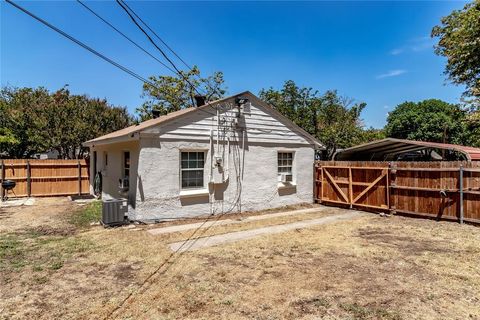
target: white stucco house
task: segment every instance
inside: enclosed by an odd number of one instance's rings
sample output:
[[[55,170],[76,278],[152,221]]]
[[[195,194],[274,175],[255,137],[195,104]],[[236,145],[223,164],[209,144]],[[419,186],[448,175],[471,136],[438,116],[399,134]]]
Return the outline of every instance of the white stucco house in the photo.
[[[250,92],[245,92],[197,107],[188,108],[149,120],[83,143],[90,149],[90,172],[92,193],[95,173],[102,175],[102,198],[119,198],[119,182],[128,179],[128,191],[123,194],[129,201],[129,218],[135,220],[161,220],[249,210],[257,210],[313,201],[313,173],[315,150],[323,148],[317,140]]]

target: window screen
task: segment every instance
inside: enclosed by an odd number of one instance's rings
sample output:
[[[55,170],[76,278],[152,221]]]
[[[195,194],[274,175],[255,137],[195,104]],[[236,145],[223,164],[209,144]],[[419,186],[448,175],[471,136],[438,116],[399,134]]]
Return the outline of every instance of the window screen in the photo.
[[[201,151],[202,152],[181,152],[181,183],[182,189],[191,188],[202,188],[204,185],[204,172],[205,152]]]
[[[285,174],[286,176],[287,181],[291,182],[292,180],[293,153],[294,152],[279,152],[278,155],[278,174],[279,178],[282,174]]]

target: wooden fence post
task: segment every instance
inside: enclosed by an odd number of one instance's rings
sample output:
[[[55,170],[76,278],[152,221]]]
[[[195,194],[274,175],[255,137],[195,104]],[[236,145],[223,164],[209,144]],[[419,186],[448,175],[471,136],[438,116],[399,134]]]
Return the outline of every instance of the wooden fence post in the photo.
[[[1,182],[3,182],[5,178],[5,167],[4,160],[1,160]],[[3,186],[0,185],[0,201],[2,201],[3,203],[4,197],[4,191]]]
[[[353,179],[352,168],[350,167],[348,168],[349,176],[349,195],[350,209],[354,208],[353,207]]]
[[[27,172],[26,171],[27,177],[27,196],[30,197],[31,195],[31,167],[30,162],[27,158],[26,164]]]
[[[459,170],[459,202],[460,208],[459,206],[460,214],[460,224],[463,224],[464,222],[464,215],[463,200],[464,196],[463,187],[463,165],[460,165]]]
[[[78,161],[78,165],[77,163],[78,167],[78,195],[81,196],[82,179],[81,174],[81,164],[79,159]]]
[[[395,188],[397,185],[396,181],[397,175],[397,171],[396,162],[390,162],[389,165],[389,177],[388,175],[389,183],[388,187],[389,191],[389,210],[391,215],[395,215],[396,213],[396,205],[395,207],[397,194]]]
[[[324,202],[323,201],[324,195],[324,169],[321,165],[320,167],[321,177],[321,182],[320,199],[320,203]]]

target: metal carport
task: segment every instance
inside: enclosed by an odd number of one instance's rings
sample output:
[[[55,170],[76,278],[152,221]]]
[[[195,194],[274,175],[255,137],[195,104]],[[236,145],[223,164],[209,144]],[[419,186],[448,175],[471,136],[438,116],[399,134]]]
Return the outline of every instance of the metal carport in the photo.
[[[408,153],[417,152],[424,150],[435,150],[453,152],[457,153],[467,161],[480,161],[480,148],[469,147],[465,146],[450,144],[439,143],[408,140],[392,138],[388,138],[379,140],[345,149],[335,153],[333,159],[339,161],[388,161],[397,160],[399,155]]]

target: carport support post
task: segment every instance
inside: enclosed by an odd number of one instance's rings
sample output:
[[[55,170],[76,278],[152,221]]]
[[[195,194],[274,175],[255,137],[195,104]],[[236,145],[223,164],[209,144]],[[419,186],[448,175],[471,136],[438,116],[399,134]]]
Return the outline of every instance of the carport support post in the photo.
[[[4,160],[1,160],[0,165],[1,163],[1,170],[0,168],[1,174],[1,182],[3,182],[5,178],[5,167]],[[4,190],[2,185],[0,183],[0,201],[2,201],[3,203],[4,197]]]
[[[464,170],[463,165],[460,165],[459,172],[459,200],[460,220],[460,224],[463,224],[464,222],[464,215],[463,200],[464,196],[463,187],[463,174]]]

